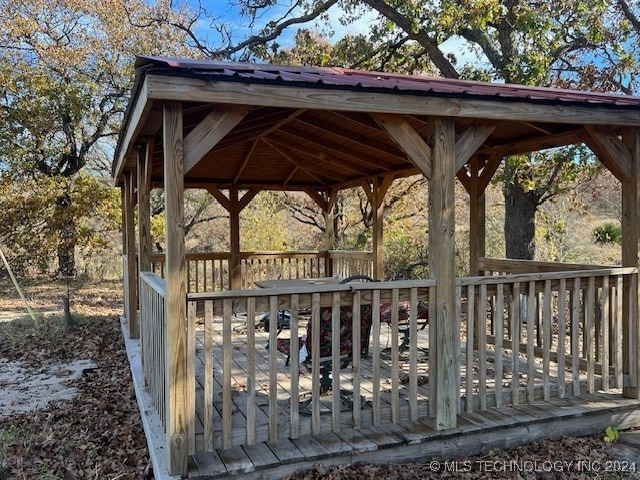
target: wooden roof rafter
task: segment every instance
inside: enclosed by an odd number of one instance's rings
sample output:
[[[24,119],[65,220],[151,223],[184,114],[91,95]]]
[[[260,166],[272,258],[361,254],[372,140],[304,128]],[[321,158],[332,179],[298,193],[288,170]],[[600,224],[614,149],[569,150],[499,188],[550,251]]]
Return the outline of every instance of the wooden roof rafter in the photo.
[[[351,129],[344,129],[337,126],[333,126],[318,119],[314,122],[306,118],[297,118],[296,121],[318,129],[331,135],[343,142],[356,146],[364,147],[376,152],[380,155],[394,158],[403,162],[405,159],[397,150],[389,148],[389,146],[382,144],[367,136],[353,132]]]
[[[305,132],[294,128],[290,125],[279,130],[278,134],[290,135],[300,141],[312,144],[317,148],[333,156],[347,158],[350,162],[376,168],[379,171],[391,171],[394,167],[391,163],[385,162],[378,157],[371,158],[367,155],[362,155],[359,151],[348,148],[342,145],[335,147],[333,143],[315,136],[312,138]],[[355,171],[361,171],[358,169],[348,167]]]
[[[296,167],[300,169],[319,182],[324,185],[329,185],[327,177],[320,172],[317,173],[311,170],[317,170],[313,166],[309,165],[312,168],[304,167],[296,160],[290,155],[282,148],[278,145],[267,139],[262,139],[262,141],[271,147],[275,151],[284,158]]]
[[[284,139],[277,137],[270,137],[270,142],[278,144],[307,158],[314,159],[318,161],[333,166],[332,174],[336,173],[336,169],[345,172],[349,172],[349,175],[355,175],[359,174],[363,171],[349,163],[336,160],[336,153],[341,153],[335,149],[327,147],[323,144],[311,141],[288,131],[278,131],[278,135],[296,139],[296,144],[292,144]],[[297,142],[303,140],[321,150],[319,153],[313,153],[302,147],[300,147]],[[349,157],[349,155],[343,153],[343,155]],[[357,157],[350,157],[353,159],[357,159]]]
[[[349,188],[359,185],[360,179],[393,174],[396,178],[426,171],[431,167],[429,132],[432,117],[454,118],[456,166],[458,172],[475,153],[497,157],[586,142],[620,179],[629,176],[625,150],[620,148],[619,130],[625,126],[640,127],[640,98],[586,92],[474,82],[464,82],[413,76],[377,74],[349,70],[295,67],[296,74],[284,74],[290,67],[203,61],[194,62],[187,59],[139,58],[135,89],[119,141],[114,176],[119,184],[123,170],[133,168],[129,153],[146,137],[152,136],[156,146],[161,145],[162,105],[169,100],[182,102],[187,185],[210,182],[220,186],[260,186],[271,189],[302,189]],[[214,112],[241,106],[248,111],[236,124],[228,123],[228,132],[218,139],[205,132],[206,142],[198,147],[205,151],[200,162],[191,158],[198,132],[212,129]],[[374,119],[376,115],[401,117],[403,127],[414,132],[410,140],[406,135],[395,136]],[[151,164],[154,184],[162,183],[162,150],[156,147]]]

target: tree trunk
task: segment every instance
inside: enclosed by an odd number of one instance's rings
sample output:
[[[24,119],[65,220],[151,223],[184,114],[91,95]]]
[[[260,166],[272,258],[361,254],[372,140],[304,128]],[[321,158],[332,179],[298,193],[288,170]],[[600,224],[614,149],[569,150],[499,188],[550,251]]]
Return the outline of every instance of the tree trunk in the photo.
[[[72,277],[76,275],[75,254],[75,248],[77,241],[76,223],[69,212],[71,205],[71,199],[68,193],[60,197],[57,202],[58,216],[60,222],[59,241],[57,250],[58,258],[58,273],[63,277]]]
[[[505,177],[503,187],[503,191],[505,199],[505,214],[504,227],[507,258],[533,260],[535,252],[535,216],[538,204],[538,197],[535,190],[525,191],[521,183],[514,177],[513,172],[508,166],[510,161],[506,160]]]

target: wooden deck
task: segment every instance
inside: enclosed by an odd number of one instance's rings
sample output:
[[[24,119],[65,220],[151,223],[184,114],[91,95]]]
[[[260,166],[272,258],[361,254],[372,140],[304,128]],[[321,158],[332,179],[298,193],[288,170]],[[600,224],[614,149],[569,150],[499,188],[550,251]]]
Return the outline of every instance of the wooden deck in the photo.
[[[314,467],[320,463],[325,466],[348,463],[365,462],[378,463],[427,461],[433,459],[441,461],[473,455],[496,448],[510,448],[534,441],[567,435],[584,435],[603,431],[610,425],[628,428],[640,425],[640,401],[625,398],[618,394],[589,394],[574,398],[557,399],[513,407],[491,408],[479,412],[458,414],[458,428],[437,432],[421,422],[382,428],[368,427],[357,430],[348,428],[340,434],[326,433],[314,436],[310,435],[291,440],[281,439],[274,443],[263,442],[251,447],[239,446],[194,455],[190,465],[189,478],[206,479],[242,474],[242,478],[281,478],[303,468]]]
[[[481,449],[506,448],[543,438],[569,434],[582,435],[603,430],[609,425],[627,427],[640,425],[640,401],[624,398],[619,390],[571,396],[573,379],[567,374],[566,398],[557,398],[558,384],[550,384],[551,399],[543,401],[543,382],[536,387],[534,402],[526,403],[527,381],[521,382],[519,405],[510,406],[512,392],[506,386],[511,384],[512,362],[508,354],[502,359],[504,398],[497,409],[495,396],[487,395],[487,406],[481,409],[475,397],[473,413],[465,412],[465,398],[461,395],[457,428],[444,431],[434,430],[428,420],[429,398],[428,330],[418,332],[420,359],[418,363],[418,381],[419,417],[424,421],[395,423],[383,422],[377,428],[372,426],[371,409],[374,387],[366,381],[373,378],[371,355],[363,358],[361,364],[362,428],[354,428],[351,408],[347,406],[342,414],[339,433],[332,432],[331,392],[323,396],[321,433],[311,435],[311,420],[301,407],[299,438],[289,439],[285,434],[270,443],[268,435],[269,404],[268,399],[269,378],[268,333],[256,329],[255,341],[256,345],[256,443],[250,446],[237,444],[246,439],[247,379],[247,351],[246,318],[234,317],[231,344],[233,355],[233,412],[232,417],[234,446],[224,449],[221,444],[222,430],[222,363],[222,330],[213,329],[214,353],[214,452],[198,452],[191,457],[190,478],[215,478],[243,473],[243,478],[277,478],[321,462],[326,465],[349,462],[374,462],[407,461],[432,458],[443,459],[475,454]],[[384,349],[392,339],[389,325],[383,325],[379,341],[381,349],[381,415],[389,421],[392,401],[391,393],[390,356]],[[278,424],[289,424],[290,372],[282,357],[278,364]],[[203,390],[204,360],[204,332],[200,324],[197,329],[196,390]],[[201,451],[205,432],[203,421],[203,406],[196,401],[196,448]],[[463,342],[460,346],[460,391],[464,393],[467,387],[465,362],[466,346]],[[408,389],[401,375],[399,383],[401,408],[408,408]],[[302,371],[299,380],[300,392],[311,390],[310,375]],[[352,382],[351,372],[345,368],[340,377],[341,388],[348,389]],[[486,350],[487,370],[491,371],[497,360],[491,350]],[[529,372],[529,366],[525,356],[521,354],[518,372]],[[534,361],[536,379],[543,379],[542,364],[538,359]],[[557,379],[557,364],[551,362],[548,378]],[[472,375],[475,392],[479,389],[477,372]],[[586,375],[580,375],[583,392],[587,381]],[[401,354],[400,371],[408,371],[408,366],[403,363]],[[496,391],[487,378],[487,391]],[[288,330],[283,330],[279,336],[288,336]],[[195,399],[204,398],[198,391]]]

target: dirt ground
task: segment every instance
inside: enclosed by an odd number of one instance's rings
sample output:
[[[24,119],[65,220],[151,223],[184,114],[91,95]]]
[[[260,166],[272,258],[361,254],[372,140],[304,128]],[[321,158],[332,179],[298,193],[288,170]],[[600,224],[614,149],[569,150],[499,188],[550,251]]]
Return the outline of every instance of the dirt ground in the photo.
[[[0,416],[0,479],[108,479],[112,480],[147,479],[151,474],[145,440],[136,404],[118,319],[122,311],[121,286],[118,282],[75,282],[70,285],[48,281],[21,281],[30,304],[39,316],[36,324],[30,319],[15,289],[7,279],[0,279],[0,372],[7,371],[16,361],[32,379],[52,371],[69,378],[63,382],[66,387],[76,389],[75,395],[36,405],[32,411]],[[639,478],[630,472],[611,472],[604,475],[568,467],[549,462],[570,461],[603,462],[620,459],[620,452],[603,440],[603,434],[580,438],[570,437],[528,445],[507,451],[492,451],[474,458],[455,459],[446,464],[435,459],[413,464],[391,465],[345,465],[329,469],[319,467],[297,473],[291,478],[301,480],[358,479],[499,478],[553,479],[582,478]],[[66,331],[62,319],[62,299],[69,290],[74,321],[73,329]],[[78,372],[68,367],[78,361],[89,362]],[[34,395],[35,386],[22,390],[22,396]],[[510,468],[518,465],[530,467],[520,472]],[[627,455],[639,457],[637,449]]]
[[[150,470],[146,443],[136,404],[118,318],[121,313],[121,285],[117,282],[104,282],[97,284],[75,282],[69,286],[74,325],[68,332],[62,320],[62,299],[67,293],[67,284],[48,281],[20,281],[31,306],[37,314],[37,323],[32,321],[11,283],[2,278],[0,282],[0,311],[4,321],[0,322],[0,373],[19,364],[24,377],[42,380],[40,385],[25,382],[14,407],[29,406],[33,410],[0,417],[0,479],[147,479]],[[50,396],[53,400],[46,404],[42,388],[55,374],[62,379],[66,390],[76,389],[72,396]],[[1,387],[5,392],[12,386],[6,381]],[[80,370],[72,368],[82,361]]]

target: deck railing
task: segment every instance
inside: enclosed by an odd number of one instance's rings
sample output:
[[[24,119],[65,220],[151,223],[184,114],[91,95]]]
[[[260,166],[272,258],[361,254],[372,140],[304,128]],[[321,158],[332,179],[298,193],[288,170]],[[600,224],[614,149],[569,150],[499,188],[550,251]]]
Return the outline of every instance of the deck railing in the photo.
[[[332,431],[338,433],[375,426],[393,429],[393,424],[416,421],[430,425],[437,415],[432,386],[437,385],[437,347],[430,325],[420,330],[417,312],[421,301],[428,305],[430,321],[434,321],[436,282],[430,279],[387,282],[314,285],[299,287],[194,293],[187,294],[187,368],[190,453]],[[457,278],[455,328],[460,334],[460,349],[453,360],[459,380],[458,410],[467,412],[606,391],[638,388],[638,364],[632,353],[638,351],[638,269],[605,267],[545,272],[546,266],[538,264],[536,272]],[[168,422],[166,367],[166,327],[165,282],[152,272],[141,273],[140,296],[143,365],[145,381],[165,429]],[[285,356],[274,348],[282,334],[294,339],[304,335],[308,324],[316,346],[323,313],[332,326],[331,391],[351,391],[351,402],[345,402],[343,395],[321,396],[321,371],[318,361],[312,363],[309,371],[300,372],[298,341],[291,342],[290,364],[285,367]],[[346,308],[352,314],[353,356],[348,369],[339,369],[341,312]],[[360,306],[370,304],[373,317],[368,354],[360,354]],[[408,336],[403,337],[398,312],[403,301],[409,305]],[[277,318],[282,310],[290,313],[290,328],[278,333]],[[258,328],[257,316],[264,311],[270,316],[268,333]],[[505,270],[508,264],[484,264],[485,270]],[[512,264],[510,268],[525,269],[525,264]],[[383,322],[381,310],[391,312]]]
[[[635,385],[635,361],[628,374],[623,375],[623,311],[633,332],[637,327],[637,284],[637,268],[599,268],[588,270],[461,278],[457,281],[461,340],[465,347],[459,367],[465,379],[461,391],[459,408],[468,411],[532,402],[537,399],[548,400],[552,397],[578,396],[583,393]],[[633,335],[626,335],[630,352],[637,351]]]
[[[372,276],[373,266],[372,252],[332,251],[303,251],[299,252],[241,252],[241,289],[255,289],[254,281],[273,279],[318,278],[328,276],[338,276],[345,278],[355,275],[363,275]],[[187,293],[196,293],[216,291],[225,291],[230,289],[230,280],[229,269],[231,254],[227,252],[212,252],[208,253],[187,253]],[[164,254],[155,254],[151,256],[152,264],[152,271],[160,277],[164,277]]]
[[[166,297],[166,288],[164,280],[151,272],[142,272],[140,276],[140,314],[142,362],[145,385],[149,391],[162,424],[166,432],[166,417],[167,413],[166,402],[167,385],[166,372],[167,351],[166,334],[167,328],[165,303]]]
[[[423,391],[419,396],[418,345],[417,333],[410,336],[406,354],[402,359],[399,350],[402,343],[398,315],[400,302],[410,310],[410,332],[418,332],[417,311],[419,301],[428,304],[435,294],[435,282],[430,280],[399,282],[362,283],[341,285],[317,285],[313,287],[191,294],[188,299],[189,323],[203,323],[202,339],[203,361],[196,364],[196,403],[199,407],[200,422],[196,426],[195,450],[200,452],[237,445],[252,445],[260,441],[273,441],[284,437],[291,438],[328,431],[338,432],[353,428],[429,418],[428,397]],[[330,400],[320,396],[320,363],[313,360],[310,374],[300,376],[298,341],[291,342],[291,362],[285,369],[285,356],[274,348],[278,335],[276,323],[278,311],[289,310],[291,317],[290,330],[281,333],[295,339],[306,333],[305,322],[312,324],[311,338],[319,342],[320,316],[326,307],[331,307],[332,341],[331,368],[332,392],[348,390],[353,401],[345,406],[343,395],[332,395]],[[348,369],[340,370],[340,308],[353,312],[353,355]],[[360,351],[360,309],[361,305],[371,305],[372,317],[370,359],[365,367]],[[269,312],[271,321],[268,335],[256,330],[256,315],[260,312]],[[246,325],[239,339],[236,328],[239,313]],[[389,324],[381,323],[381,309],[390,312]],[[383,342],[381,338],[381,328],[388,328],[389,339]],[[408,397],[400,394],[401,381],[411,393]],[[388,362],[381,360],[386,351],[388,355]],[[428,328],[422,331],[428,336]]]

